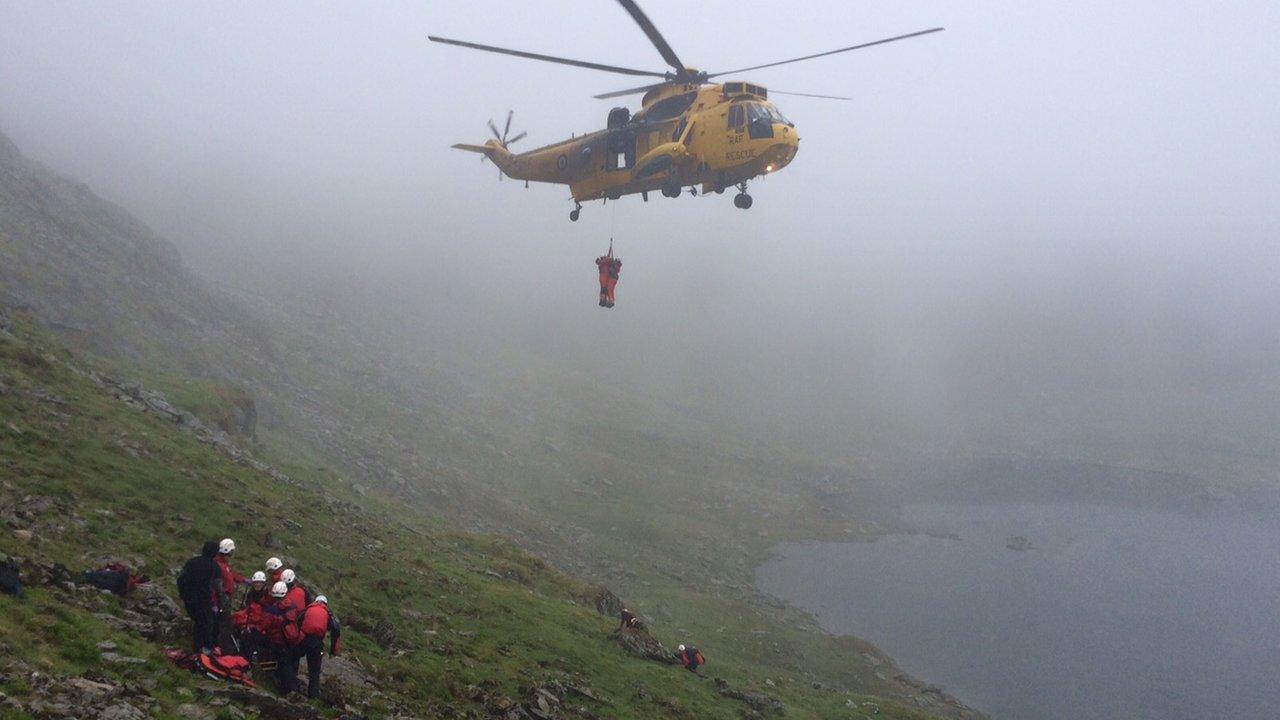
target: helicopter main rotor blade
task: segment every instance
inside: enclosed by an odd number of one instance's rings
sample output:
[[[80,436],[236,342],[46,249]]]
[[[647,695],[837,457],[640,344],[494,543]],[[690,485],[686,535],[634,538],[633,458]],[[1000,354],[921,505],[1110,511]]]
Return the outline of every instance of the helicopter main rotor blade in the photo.
[[[941,31],[945,29],[940,27],[893,37],[839,49],[796,58],[728,71],[714,73],[708,77],[716,77],[729,74],[744,72],[782,65],[850,51],[888,43]]]
[[[850,97],[840,96],[833,96],[820,94],[802,93],[798,92],[780,91],[769,87],[768,92],[771,95],[781,95],[807,97],[813,98],[828,99],[847,101],[854,100]]]
[[[427,36],[430,41],[485,51],[550,62],[627,75],[642,76],[665,77],[664,73],[620,67],[585,61],[575,60],[540,54],[485,45],[464,41],[444,38],[436,36]]]
[[[639,7],[634,0],[618,0],[619,4],[627,11],[647,36],[666,62],[678,72],[683,72],[686,68],[662,35]]]
[[[595,99],[607,99],[646,92],[650,90],[662,87],[668,84],[667,82],[661,82],[644,86],[623,90],[606,93],[594,96]]]

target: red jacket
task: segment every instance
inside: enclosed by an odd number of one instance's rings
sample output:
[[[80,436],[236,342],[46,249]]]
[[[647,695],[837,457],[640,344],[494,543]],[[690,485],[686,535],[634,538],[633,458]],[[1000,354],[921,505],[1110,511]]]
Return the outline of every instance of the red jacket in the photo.
[[[237,585],[247,583],[247,578],[233,570],[226,555],[220,554],[214,559],[220,570],[222,585],[222,591],[225,596],[229,598],[234,595]]]
[[[296,624],[301,608],[294,607],[287,597],[278,600],[275,604],[264,607],[259,627],[260,631],[266,636],[271,644],[278,646],[284,646],[290,644],[283,631],[287,625]]]
[[[341,646],[340,638],[341,628],[336,616],[332,615],[325,603],[313,603],[303,612],[300,628],[303,637],[316,638],[322,641],[326,634],[331,634],[330,654],[335,656],[339,654]]]
[[[306,609],[306,592],[300,585],[295,583],[288,591],[284,599],[285,602],[293,607],[299,613]]]

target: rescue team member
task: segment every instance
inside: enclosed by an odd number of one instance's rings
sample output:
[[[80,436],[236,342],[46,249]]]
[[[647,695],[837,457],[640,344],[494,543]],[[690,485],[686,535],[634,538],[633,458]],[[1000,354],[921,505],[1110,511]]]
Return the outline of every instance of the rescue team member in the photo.
[[[308,679],[307,694],[308,698],[318,698],[325,636],[330,635],[329,655],[338,656],[341,648],[341,629],[338,619],[329,610],[326,596],[320,594],[303,612],[297,630],[298,642],[292,649],[289,657],[287,675],[288,685],[281,688],[282,692],[286,694],[297,689],[297,673],[301,659],[306,656],[307,662]]]
[[[705,664],[705,659],[698,649],[694,647],[690,647],[680,644],[677,649],[683,666],[691,672],[699,675],[698,668]]]
[[[224,609],[229,609],[231,599],[235,594],[237,586],[248,584],[249,580],[230,567],[230,558],[236,547],[234,541],[230,538],[225,538],[218,545],[218,553],[215,559],[219,567],[221,582],[221,593],[225,601],[219,606]]]
[[[245,609],[256,608],[260,610],[262,606],[269,602],[270,594],[267,588],[267,577],[263,571],[256,571],[250,580],[250,587],[245,591],[243,604]]]
[[[232,646],[233,639],[232,604],[239,586],[248,584],[249,580],[234,570],[229,563],[236,546],[232,538],[225,538],[219,544],[215,560],[219,568],[221,581],[219,587],[215,636],[217,644],[224,648]]]
[[[255,664],[262,650],[266,649],[266,638],[261,629],[266,606],[273,602],[267,587],[267,579],[264,571],[256,571],[251,579],[251,587],[245,592],[243,608],[233,615],[233,625],[240,634],[241,654]]]
[[[614,307],[615,301],[614,292],[619,279],[622,264],[621,260],[617,258],[612,258],[609,264],[607,275],[607,280],[606,307],[610,308]]]
[[[285,582],[281,581],[274,584],[271,591],[272,603],[264,607],[260,630],[265,637],[273,657],[277,662],[276,672],[277,682],[282,692],[288,692],[289,685],[287,671],[291,643],[286,635],[286,629],[291,627],[296,629],[298,618],[303,608],[296,607],[288,601],[287,596],[289,589]]]
[[[277,557],[270,557],[265,564],[265,569],[268,576],[268,581],[272,586],[281,580],[281,575],[283,571],[283,562]]]
[[[308,599],[307,593],[304,587],[296,582],[296,573],[291,569],[285,569],[281,575],[281,579],[286,585],[288,589],[286,598],[300,613],[308,604]]]
[[[214,606],[221,583],[220,569],[215,559],[219,549],[219,542],[209,539],[203,545],[201,554],[186,561],[177,580],[178,590],[186,611],[193,623],[193,653],[208,653],[214,645],[217,627]]]
[[[612,267],[612,250],[610,250],[610,254],[598,257],[595,261],[598,267],[600,287],[599,306],[604,307],[608,307],[609,297],[610,292],[609,288],[611,267]]]

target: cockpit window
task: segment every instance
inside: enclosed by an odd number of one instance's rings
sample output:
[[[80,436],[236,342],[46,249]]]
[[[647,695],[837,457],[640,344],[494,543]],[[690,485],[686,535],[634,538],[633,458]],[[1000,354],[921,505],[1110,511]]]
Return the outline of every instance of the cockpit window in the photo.
[[[773,106],[753,102],[744,104],[746,108],[748,122],[758,120],[770,123],[790,124],[788,120]]]

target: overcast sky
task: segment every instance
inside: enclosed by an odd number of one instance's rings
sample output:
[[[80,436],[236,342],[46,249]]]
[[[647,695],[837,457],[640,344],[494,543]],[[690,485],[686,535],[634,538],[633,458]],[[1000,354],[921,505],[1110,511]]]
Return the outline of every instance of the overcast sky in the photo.
[[[607,363],[629,378],[708,398],[730,412],[762,409],[855,425],[880,405],[898,408],[904,422],[921,424],[945,415],[949,433],[999,413],[1008,427],[1081,388],[1139,388],[1137,404],[1232,374],[1246,384],[1276,378],[1280,170],[1280,4],[1273,2],[839,2],[798,0],[768,12],[746,2],[645,0],[644,9],[687,64],[712,71],[772,61],[941,25],[945,33],[754,73],[747,78],[776,89],[850,95],[854,103],[776,97],[803,137],[798,157],[785,171],[751,185],[755,206],[743,213],[725,196],[589,204],[575,225],[566,188],[496,181],[494,168],[448,146],[487,138],[486,121],[514,108],[526,149],[601,127],[611,103],[590,96],[635,84],[635,79],[427,43],[427,33],[659,71],[663,61],[622,9],[609,0],[375,3],[58,3],[0,0],[0,128],[30,155],[122,204],[178,243],[191,264],[213,275],[244,267],[339,267],[373,284],[390,277],[467,285],[488,301],[497,327],[579,364]],[[595,308],[592,259],[612,235],[626,262],[616,310]],[[468,316],[467,302],[450,305],[436,300],[420,312]],[[813,429],[799,417],[784,432]],[[1275,399],[1275,383],[1252,394]]]

